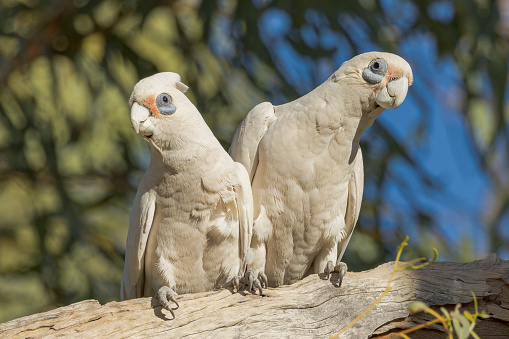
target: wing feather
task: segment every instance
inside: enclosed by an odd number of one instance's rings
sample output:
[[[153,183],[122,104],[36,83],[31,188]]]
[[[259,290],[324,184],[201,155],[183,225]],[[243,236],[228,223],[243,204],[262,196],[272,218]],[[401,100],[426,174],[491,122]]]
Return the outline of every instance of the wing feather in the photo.
[[[341,260],[352,235],[360,213],[363,192],[364,178],[363,161],[360,146],[354,161],[352,175],[348,187],[348,196],[347,207],[345,217],[345,224],[347,237],[338,244],[338,261]]]
[[[149,191],[136,198],[134,207],[130,216],[130,225],[127,238],[126,247],[126,253],[124,269],[121,286],[121,300],[125,300],[134,298],[143,297],[145,276],[144,275],[144,267],[146,247],[151,228],[154,220],[156,195],[154,191]]]
[[[273,105],[267,101],[254,107],[246,116],[239,126],[233,138],[229,153],[233,160],[242,164],[246,169],[251,183],[253,180],[258,163],[258,146],[262,138],[272,123],[276,118]]]
[[[241,262],[239,275],[243,275],[246,269],[247,263],[247,257],[251,242],[253,231],[253,197],[249,177],[246,170],[242,164],[236,162],[235,165],[237,175],[239,179],[239,183],[234,186],[234,190],[236,194],[237,209],[239,224],[239,253]]]

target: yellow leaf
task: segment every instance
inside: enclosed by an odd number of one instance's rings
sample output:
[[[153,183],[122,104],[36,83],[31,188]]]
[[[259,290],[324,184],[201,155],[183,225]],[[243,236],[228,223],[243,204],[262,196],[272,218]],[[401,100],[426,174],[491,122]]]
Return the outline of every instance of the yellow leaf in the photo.
[[[465,310],[463,315],[471,322],[474,322],[475,320],[471,313],[467,311],[466,312]]]

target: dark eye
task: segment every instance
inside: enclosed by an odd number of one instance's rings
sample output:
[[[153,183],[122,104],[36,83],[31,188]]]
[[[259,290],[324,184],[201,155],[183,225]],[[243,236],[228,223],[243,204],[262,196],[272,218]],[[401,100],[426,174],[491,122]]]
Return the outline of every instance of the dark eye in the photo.
[[[384,59],[378,58],[373,60],[369,63],[368,67],[363,70],[362,76],[365,81],[372,84],[380,83],[383,79],[388,69],[388,64]]]
[[[165,93],[162,93],[157,96],[156,100],[156,104],[157,108],[161,114],[168,115],[175,113],[176,109],[177,108],[173,105],[171,96]]]

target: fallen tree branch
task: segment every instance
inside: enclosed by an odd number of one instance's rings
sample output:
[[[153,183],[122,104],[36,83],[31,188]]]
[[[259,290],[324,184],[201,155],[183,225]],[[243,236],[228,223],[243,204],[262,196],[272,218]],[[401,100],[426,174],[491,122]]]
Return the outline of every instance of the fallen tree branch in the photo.
[[[374,301],[385,289],[393,268],[393,263],[386,263],[373,270],[356,273],[348,272],[341,288],[335,287],[331,281],[322,280],[315,274],[292,285],[266,290],[266,297],[245,293],[233,293],[228,290],[182,295],[178,299],[180,307],[176,312],[176,319],[149,297],[121,302],[111,302],[101,306],[96,300],[87,300],[47,312],[16,319],[0,325],[0,338],[38,338],[50,336],[75,337],[98,337],[115,338],[149,336],[156,337],[223,338],[242,337],[280,338],[284,337],[307,338],[327,338],[337,333]],[[433,319],[429,314],[409,315],[407,306],[413,301],[421,301],[437,310],[442,306],[452,310],[457,303],[462,303],[464,309],[473,310],[472,290],[477,296],[480,310],[486,310],[491,319],[479,320],[474,331],[482,338],[505,338],[509,333],[509,261],[502,260],[494,254],[485,259],[468,263],[438,262],[419,270],[397,272],[391,286],[391,291],[364,317],[356,324],[345,332],[340,338],[362,338],[380,336],[421,324]],[[412,333],[411,338],[444,338],[445,332],[440,324]]]

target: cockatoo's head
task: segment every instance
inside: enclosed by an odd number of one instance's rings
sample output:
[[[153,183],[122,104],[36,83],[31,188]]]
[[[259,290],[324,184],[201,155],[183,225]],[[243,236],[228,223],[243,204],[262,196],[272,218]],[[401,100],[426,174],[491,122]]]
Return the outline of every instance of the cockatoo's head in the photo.
[[[168,139],[172,132],[177,131],[193,121],[193,115],[199,114],[194,106],[183,93],[189,88],[180,81],[180,75],[176,73],[164,72],[143,79],[136,84],[130,97],[129,104],[131,108],[131,120],[134,131],[142,136],[150,143],[159,148],[169,143]]]
[[[402,58],[396,55],[390,53],[376,52],[369,52],[357,56],[343,63],[339,69],[329,78],[334,82],[345,81],[347,86],[351,86],[355,91],[364,90],[366,94],[365,96],[360,93],[362,98],[368,98],[367,104],[373,108],[381,107],[386,109],[393,108],[397,108],[404,100],[406,96],[408,88],[413,82],[413,77],[410,65]]]

